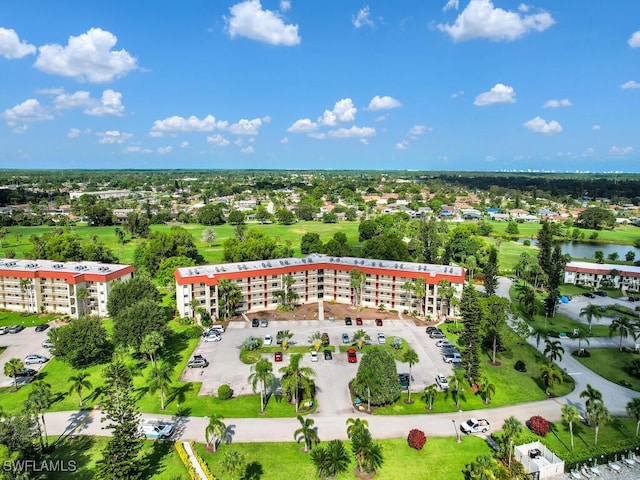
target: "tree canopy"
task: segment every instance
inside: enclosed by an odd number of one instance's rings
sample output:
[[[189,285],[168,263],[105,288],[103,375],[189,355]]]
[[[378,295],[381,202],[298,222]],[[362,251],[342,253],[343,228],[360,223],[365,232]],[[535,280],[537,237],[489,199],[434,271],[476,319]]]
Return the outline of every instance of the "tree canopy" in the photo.
[[[401,388],[398,377],[395,361],[389,353],[377,346],[373,346],[363,354],[356,377],[353,382],[352,386],[356,395],[360,397],[363,401],[369,401],[373,406],[389,404],[394,402],[401,396]]]

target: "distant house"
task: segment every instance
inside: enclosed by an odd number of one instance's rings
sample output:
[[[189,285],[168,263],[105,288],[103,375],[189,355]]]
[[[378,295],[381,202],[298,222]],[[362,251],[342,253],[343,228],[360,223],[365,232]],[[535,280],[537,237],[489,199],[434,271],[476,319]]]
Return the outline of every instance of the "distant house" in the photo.
[[[568,262],[565,268],[564,275],[564,282],[571,284],[588,286],[599,289],[604,281],[609,282],[616,288],[623,288],[636,291],[640,290],[640,267],[636,266],[632,266],[611,264],[602,264],[586,262]]]

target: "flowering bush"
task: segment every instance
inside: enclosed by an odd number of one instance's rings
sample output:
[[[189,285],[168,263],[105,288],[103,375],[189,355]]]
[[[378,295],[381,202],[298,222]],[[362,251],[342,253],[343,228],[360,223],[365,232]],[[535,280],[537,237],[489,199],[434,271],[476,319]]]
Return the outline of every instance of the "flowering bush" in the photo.
[[[408,435],[407,441],[409,446],[418,450],[421,450],[426,442],[426,436],[424,432],[418,429],[411,429]]]
[[[531,431],[536,434],[540,436],[545,437],[549,430],[549,424],[547,420],[540,416],[534,416],[529,419],[527,424]]]

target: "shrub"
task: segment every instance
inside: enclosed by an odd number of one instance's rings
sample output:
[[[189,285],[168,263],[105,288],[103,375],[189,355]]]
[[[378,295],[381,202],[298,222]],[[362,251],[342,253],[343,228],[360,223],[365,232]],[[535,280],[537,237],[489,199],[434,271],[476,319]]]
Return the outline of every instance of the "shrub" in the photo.
[[[391,342],[390,343],[393,348],[397,350],[401,349],[403,345],[402,339],[399,337],[394,336],[391,340]]]
[[[515,364],[514,366],[515,370],[519,371],[520,372],[527,372],[526,365],[522,360],[518,360]]]
[[[549,430],[549,424],[547,420],[540,416],[532,416],[527,423],[528,426],[532,432],[540,436],[545,437]]]
[[[186,328],[183,334],[189,339],[198,338],[202,336],[202,331],[201,327],[197,326],[192,326],[187,329]]]
[[[231,398],[233,394],[233,392],[231,388],[228,384],[222,384],[218,389],[218,393],[217,395],[219,400],[227,400]]]
[[[251,336],[250,336],[245,339],[245,340],[242,345],[242,349],[246,350],[251,351],[255,350],[260,347],[261,343],[261,340],[255,337]]]
[[[583,348],[579,349],[581,350],[576,350],[572,352],[572,355],[578,357],[584,357],[582,358],[590,357],[591,355],[589,351]]]
[[[411,429],[408,435],[407,441],[409,446],[417,450],[421,450],[426,442],[426,436],[424,432],[418,429]]]

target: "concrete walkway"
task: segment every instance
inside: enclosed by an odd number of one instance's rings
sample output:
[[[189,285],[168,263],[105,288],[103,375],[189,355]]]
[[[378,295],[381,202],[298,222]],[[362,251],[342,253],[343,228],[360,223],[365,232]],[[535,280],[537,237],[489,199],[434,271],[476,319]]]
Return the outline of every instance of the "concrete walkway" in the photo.
[[[201,480],[208,480],[207,476],[202,468],[200,464],[195,457],[194,453],[189,442],[187,441],[183,441],[182,444],[189,458],[189,460],[196,473]]]

